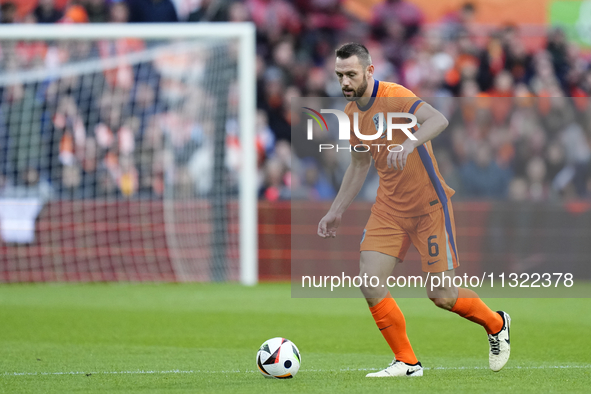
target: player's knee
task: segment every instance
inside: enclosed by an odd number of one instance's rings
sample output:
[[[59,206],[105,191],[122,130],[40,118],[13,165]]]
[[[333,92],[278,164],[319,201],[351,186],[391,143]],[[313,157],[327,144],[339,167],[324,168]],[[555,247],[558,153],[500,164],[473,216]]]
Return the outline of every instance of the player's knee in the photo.
[[[437,307],[447,310],[451,310],[455,304],[456,300],[456,298],[430,298]]]
[[[372,286],[368,281],[367,283],[363,283],[360,287],[361,292],[366,299],[370,304],[370,300],[375,299],[382,299],[386,296],[388,292],[387,288],[383,287],[378,284],[377,286]],[[361,275],[363,276],[363,272]]]
[[[360,289],[363,295],[366,299],[366,300],[373,299],[379,299],[384,298],[387,293],[387,290],[383,290],[385,289],[380,287],[364,286],[360,286]]]

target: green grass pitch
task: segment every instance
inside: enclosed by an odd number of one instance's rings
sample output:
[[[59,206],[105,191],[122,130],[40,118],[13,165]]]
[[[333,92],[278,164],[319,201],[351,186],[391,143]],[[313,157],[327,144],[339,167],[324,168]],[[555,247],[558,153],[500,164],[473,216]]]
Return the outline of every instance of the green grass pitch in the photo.
[[[488,344],[484,329],[454,314],[438,309],[427,299],[402,299],[397,300],[406,317],[408,333],[418,357],[426,368],[424,376],[419,378],[367,379],[365,373],[386,367],[393,358],[362,299],[291,299],[289,284],[264,284],[251,288],[230,284],[23,284],[0,286],[0,393],[90,393],[97,392],[140,393],[317,393],[502,392],[589,392],[591,381],[591,299],[488,299],[489,307],[508,311],[512,318],[512,356],[504,370],[495,374],[488,369]],[[281,380],[264,379],[255,369],[255,354],[262,342],[274,336],[287,337],[296,343],[302,354],[302,367],[295,379]]]

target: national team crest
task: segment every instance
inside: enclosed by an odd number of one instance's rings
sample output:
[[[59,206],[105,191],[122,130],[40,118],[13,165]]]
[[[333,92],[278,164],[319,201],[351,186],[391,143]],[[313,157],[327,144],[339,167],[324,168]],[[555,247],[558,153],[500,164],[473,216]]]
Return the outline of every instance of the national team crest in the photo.
[[[376,131],[379,131],[379,125],[380,113],[376,113],[373,117],[372,120],[373,118],[374,125],[376,129]],[[387,134],[386,135],[387,128],[385,120],[382,115],[382,120],[383,124],[382,129],[382,136],[381,134],[380,138],[385,138]]]

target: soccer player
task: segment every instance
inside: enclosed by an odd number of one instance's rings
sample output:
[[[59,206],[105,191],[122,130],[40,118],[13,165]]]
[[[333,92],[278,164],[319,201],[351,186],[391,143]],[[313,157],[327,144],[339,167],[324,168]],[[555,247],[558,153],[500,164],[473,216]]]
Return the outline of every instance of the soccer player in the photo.
[[[459,266],[455,237],[455,226],[450,197],[455,193],[445,182],[440,174],[430,141],[447,127],[448,121],[443,115],[401,85],[380,81],[373,78],[374,67],[368,50],[362,44],[350,43],[337,48],[335,71],[345,97],[348,101],[345,111],[352,120],[354,111],[359,113],[359,129],[362,134],[375,134],[379,124],[378,113],[401,112],[414,114],[420,127],[415,126],[413,135],[418,139],[413,140],[400,130],[394,131],[388,144],[400,144],[403,150],[394,148],[391,152],[375,143],[371,145],[369,152],[351,152],[351,162],[345,174],[339,191],[330,209],[319,223],[317,232],[321,238],[334,238],[344,212],[354,199],[364,183],[372,158],[380,178],[377,197],[361,239],[360,250],[360,275],[377,276],[383,285],[396,265],[403,261],[411,242],[421,254],[422,270],[432,276],[454,276],[454,269]],[[427,285],[427,294],[436,306],[448,310],[484,327],[488,335],[490,349],[489,366],[494,371],[500,371],[508,360],[510,353],[509,327],[511,319],[504,311],[494,312],[470,289],[456,287],[442,280],[443,285],[432,290]],[[361,286],[362,290],[376,324],[395,355],[394,361],[385,369],[375,373],[368,373],[367,377],[423,376],[423,367],[417,359],[407,336],[404,316],[386,287]],[[363,143],[351,132],[350,145],[354,146]]]

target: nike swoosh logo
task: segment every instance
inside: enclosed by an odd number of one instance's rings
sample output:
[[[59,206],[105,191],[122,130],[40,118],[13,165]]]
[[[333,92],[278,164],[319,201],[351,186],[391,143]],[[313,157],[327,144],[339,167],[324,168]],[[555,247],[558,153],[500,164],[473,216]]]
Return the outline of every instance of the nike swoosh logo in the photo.
[[[382,328],[378,329],[381,331],[386,329],[392,326],[393,325],[389,325],[389,326]]]
[[[416,371],[407,370],[406,375],[409,376],[413,375]]]
[[[429,260],[427,264],[430,265],[434,264],[440,261],[440,259],[437,260],[433,262],[429,262]]]

